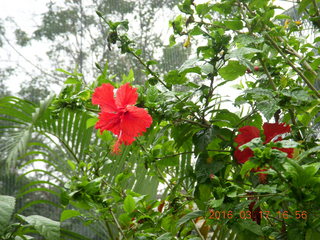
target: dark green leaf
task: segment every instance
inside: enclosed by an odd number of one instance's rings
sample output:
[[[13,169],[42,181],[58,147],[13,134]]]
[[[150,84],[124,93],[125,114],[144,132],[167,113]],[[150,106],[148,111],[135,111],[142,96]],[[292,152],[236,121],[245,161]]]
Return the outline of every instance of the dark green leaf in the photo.
[[[180,73],[178,70],[172,70],[174,71],[170,71],[167,75],[164,76],[164,80],[168,83],[173,84],[182,84],[188,81],[188,78],[186,78],[185,74]]]
[[[232,30],[241,30],[243,28],[243,24],[241,20],[228,20],[224,21],[224,23],[226,26],[228,28]]]
[[[251,221],[245,220],[246,221],[242,221],[239,223],[241,226],[241,227],[252,232],[257,235],[262,236],[263,236],[263,233],[261,229],[261,225],[260,227],[255,221]]]
[[[178,227],[187,222],[198,217],[206,215],[205,214],[205,212],[201,210],[196,210],[198,211],[191,212],[179,219],[179,221],[177,223],[177,227]]]

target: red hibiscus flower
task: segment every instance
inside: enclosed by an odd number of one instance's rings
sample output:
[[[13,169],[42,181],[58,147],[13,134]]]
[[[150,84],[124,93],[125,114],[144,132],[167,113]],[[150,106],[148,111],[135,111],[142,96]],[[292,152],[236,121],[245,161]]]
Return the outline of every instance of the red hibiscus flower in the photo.
[[[130,145],[135,139],[135,137],[140,136],[152,123],[152,118],[145,109],[139,108],[132,105],[135,105],[138,98],[137,89],[130,86],[131,84],[127,83],[119,88],[116,93],[116,98],[114,95],[114,87],[110,84],[102,84],[102,86],[96,88],[93,94],[92,103],[100,106],[101,110],[99,114],[99,120],[94,127],[102,132],[106,130],[110,131],[119,137],[113,147],[113,152],[116,153],[120,152],[119,147],[123,142],[126,145]]]
[[[238,144],[235,153],[234,151],[234,156],[238,163],[242,164],[249,160],[249,158],[254,156],[253,151],[249,148],[245,148],[242,152],[239,147],[249,142],[255,138],[260,137],[260,133],[259,129],[253,126],[245,126],[239,129],[240,134],[236,136],[235,140]],[[282,137],[278,135],[290,132],[290,127],[288,124],[286,127],[284,123],[263,123],[263,127],[265,138],[264,144],[269,143],[273,139],[278,136],[278,138],[274,141],[281,141]],[[286,153],[289,158],[293,158],[293,148],[276,148],[279,150]],[[266,174],[259,174],[260,182],[265,182],[266,178]],[[259,168],[252,171],[258,172],[267,171]]]

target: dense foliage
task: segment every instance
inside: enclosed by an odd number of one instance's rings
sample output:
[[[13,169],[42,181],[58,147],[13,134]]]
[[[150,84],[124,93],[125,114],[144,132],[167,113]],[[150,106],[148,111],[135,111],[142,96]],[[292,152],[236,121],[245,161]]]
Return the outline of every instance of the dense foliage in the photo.
[[[157,69],[157,61],[147,58],[128,36],[128,21],[112,22],[96,11],[109,33],[107,38],[110,48],[119,48],[121,54],[133,57],[145,74],[147,80],[141,85],[135,85],[134,71],[125,70],[120,82],[109,72],[108,65],[95,64],[100,73],[94,82],[87,84],[82,73],[59,70],[68,76],[59,96],[51,97],[37,105],[31,102],[13,97],[2,98],[0,104],[1,119],[7,123],[2,129],[2,135],[7,141],[5,148],[8,171],[19,171],[28,175],[34,162],[44,162],[50,171],[35,168],[32,172],[43,172],[43,178],[27,184],[15,198],[23,198],[36,191],[59,196],[59,202],[31,201],[14,214],[15,197],[0,196],[0,207],[1,239],[31,239],[37,232],[48,240],[65,239],[87,239],[67,228],[74,222],[79,221],[96,229],[91,239],[308,239],[320,239],[320,190],[319,101],[320,51],[319,42],[320,0],[303,0],[297,6],[301,19],[278,13],[280,9],[269,0],[227,0],[197,4],[192,0],[185,0],[178,5],[181,13],[170,22],[174,33],[170,38],[170,45],[181,44],[194,55],[180,66],[161,74]],[[23,216],[27,207],[44,203],[60,209],[59,219],[37,215]],[[232,82],[242,93],[235,98],[220,94]],[[312,24],[313,35],[307,36],[304,28],[305,24]],[[133,111],[141,111],[138,118]],[[118,89],[114,98],[114,88]]]

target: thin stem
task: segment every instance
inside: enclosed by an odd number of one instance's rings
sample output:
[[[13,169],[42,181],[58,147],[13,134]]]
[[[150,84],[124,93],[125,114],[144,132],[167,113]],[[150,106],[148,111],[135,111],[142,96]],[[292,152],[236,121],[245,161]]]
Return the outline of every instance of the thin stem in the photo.
[[[317,5],[316,0],[312,0],[312,2],[316,11],[316,16],[320,16],[320,11]]]
[[[193,219],[192,222],[194,226],[197,233],[202,240],[205,240],[204,236],[203,236],[198,228],[195,223]]]
[[[302,65],[308,69],[306,70],[308,70],[315,76],[317,76],[317,74],[314,70],[309,64],[309,63],[305,61],[303,56],[302,56],[295,50],[290,46],[286,45],[286,49],[284,49],[284,51],[290,54],[294,55],[300,59],[302,61]],[[277,38],[283,43],[285,42],[283,38],[279,37]]]
[[[114,214],[112,210],[110,208],[110,212],[112,216],[112,217],[114,220],[116,224],[116,225],[124,239],[127,239],[119,223]]]
[[[206,123],[202,123],[194,121],[187,119],[179,119],[179,120],[190,123],[196,125],[198,125],[205,128],[209,128],[210,126],[210,125]]]
[[[250,197],[264,197],[273,196],[277,196],[286,195],[283,193],[272,193],[268,194],[262,194],[254,195],[250,195]],[[236,196],[239,198],[248,198],[248,195],[242,195],[240,196]]]
[[[160,170],[156,164],[154,164],[155,166],[155,168],[159,176],[166,184],[172,191],[173,189],[173,188],[165,178]]]
[[[172,157],[178,156],[186,154],[193,154],[197,152],[194,151],[191,151],[187,152],[183,152],[170,155],[169,155],[162,157],[156,158],[154,159],[159,160]],[[212,149],[207,149],[207,151],[216,152],[224,152],[228,153],[232,152],[230,150],[226,150]]]
[[[261,59],[260,58],[260,62],[269,80],[270,84],[275,92],[276,90],[277,92],[277,88],[268,69],[267,68],[265,62]]]
[[[289,109],[289,113],[291,118],[292,124],[296,126],[297,124],[297,122],[296,122],[294,114],[293,109]],[[304,139],[303,138],[301,133],[299,129],[297,132],[299,139],[300,140]]]

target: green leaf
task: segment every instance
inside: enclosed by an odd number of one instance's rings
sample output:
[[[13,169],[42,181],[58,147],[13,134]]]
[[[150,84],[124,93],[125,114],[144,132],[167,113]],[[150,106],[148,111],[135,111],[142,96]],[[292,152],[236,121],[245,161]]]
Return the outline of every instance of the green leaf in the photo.
[[[232,81],[245,74],[247,67],[243,65],[241,65],[238,61],[230,60],[228,63],[228,65],[224,67],[219,70],[219,74],[222,75],[220,76],[226,80]]]
[[[243,177],[241,178],[245,178],[245,175],[252,169],[257,167],[258,165],[252,162],[252,161],[248,161],[244,163],[241,169],[240,174]]]
[[[76,78],[69,77],[69,79],[68,77],[64,83],[65,84],[81,84],[81,82]]]
[[[246,55],[251,54],[259,53],[262,51],[254,48],[245,47],[241,47],[243,48],[239,48],[234,50],[229,54],[229,58],[236,58],[241,59],[245,58]]]
[[[94,126],[97,122],[98,120],[99,119],[95,117],[93,118],[89,118],[86,123],[86,127],[87,129]]]
[[[180,74],[184,74],[189,73],[191,72],[200,74],[201,72],[201,68],[198,66],[195,65],[199,62],[198,58],[191,58],[193,59],[189,59],[183,63],[183,64],[179,69]]]
[[[74,76],[74,74],[67,71],[63,69],[59,69],[61,68],[55,70],[66,74],[72,76]]]
[[[82,90],[84,91],[80,91],[77,95],[80,99],[86,101],[90,99],[91,95],[91,94],[90,90]]]
[[[206,215],[205,214],[205,212],[201,210],[196,210],[198,211],[191,212],[187,214],[181,218],[179,220],[177,223],[177,227],[178,227],[187,222],[198,217]]]
[[[182,4],[178,5],[179,10],[184,13],[189,14],[193,14],[193,10],[191,8],[192,0],[184,0],[184,2]]]
[[[267,120],[269,120],[273,117],[275,113],[279,108],[276,101],[274,99],[270,99],[268,100],[257,102],[257,107],[260,112],[264,115]]]
[[[262,146],[262,141],[260,137],[256,137],[258,138],[253,138],[251,141],[240,146],[239,149],[242,151],[248,147],[253,150],[255,148],[263,147]]]
[[[67,162],[71,169],[74,170],[76,169],[76,163],[75,162],[71,160],[67,160]]]
[[[199,26],[195,26],[192,30],[189,31],[189,35],[192,36],[200,35],[204,33],[203,32]]]
[[[188,81],[188,78],[186,78],[185,74],[180,73],[178,70],[173,70],[169,72],[168,73],[168,74],[164,76],[164,80],[168,83],[173,84],[182,84]]]
[[[37,215],[33,215],[26,217],[19,215],[20,219],[21,218],[32,226],[38,231],[40,235],[44,236],[46,240],[55,240],[60,239],[60,222],[54,221],[45,217]]]
[[[65,210],[61,213],[60,220],[61,222],[66,221],[66,220],[71,218],[74,217],[79,216],[82,214],[78,211],[74,210]]]
[[[194,135],[193,138],[193,142],[195,146],[195,151],[198,152],[204,151],[210,142],[211,142],[217,128],[217,127],[213,128],[209,128],[201,130]]]
[[[306,157],[310,154],[317,152],[320,152],[320,146],[315,146],[317,147],[314,147],[308,150],[303,152],[297,157],[297,161],[299,162],[300,161]]]
[[[175,239],[173,235],[171,234],[173,233],[167,233],[163,234],[157,238],[155,239],[158,240],[170,240]]]
[[[254,192],[258,192],[271,193],[276,193],[277,191],[277,186],[275,185],[271,185],[262,184],[258,185],[255,189]]]
[[[121,225],[125,226],[129,226],[131,222],[131,217],[128,217],[130,216],[126,213],[124,213],[119,216],[119,221]]]
[[[171,47],[175,45],[176,44],[176,40],[174,35],[171,35],[169,38],[169,46]]]
[[[302,0],[299,5],[298,12],[301,13],[306,9],[308,5],[312,3],[312,0]]]
[[[296,142],[291,140],[281,140],[283,141],[271,142],[266,145],[269,146],[274,147],[287,148],[295,148],[299,146],[299,143]]]
[[[256,222],[252,221],[250,221],[246,220],[238,223],[242,226],[241,227],[252,232],[256,234],[256,235],[263,236],[263,233],[261,229],[261,225],[260,227]]]
[[[4,229],[4,227],[8,225],[14,210],[15,206],[15,198],[10,196],[0,195],[0,224],[1,228],[0,229],[0,234]]]
[[[222,109],[213,117],[214,122],[213,124],[218,126],[221,127],[225,127],[223,126],[230,127],[235,127],[239,124],[240,120],[239,116],[234,113],[231,112],[226,109]]]
[[[275,19],[280,19],[278,20],[285,19],[291,19],[293,18],[288,15],[282,14],[278,14],[280,15],[275,16]]]
[[[134,199],[131,195],[129,195],[125,198],[124,202],[124,206],[123,206],[125,211],[129,213],[133,212],[135,210],[136,206]]]
[[[122,75],[122,79],[121,84],[130,83],[134,81],[134,73],[132,69],[131,68],[127,76],[124,74]]]
[[[197,4],[196,7],[196,11],[198,15],[202,16],[206,14],[210,11],[210,8],[208,3],[203,3],[205,4]]]
[[[216,199],[209,201],[209,204],[211,208],[216,208],[221,206],[224,200],[224,196],[223,198],[219,199],[216,200]]]
[[[232,30],[241,30],[243,28],[243,24],[241,20],[227,20],[223,23],[227,26],[226,27]]]
[[[313,229],[309,228],[306,233],[306,235],[305,240],[309,240],[320,239],[320,232],[315,229]]]

